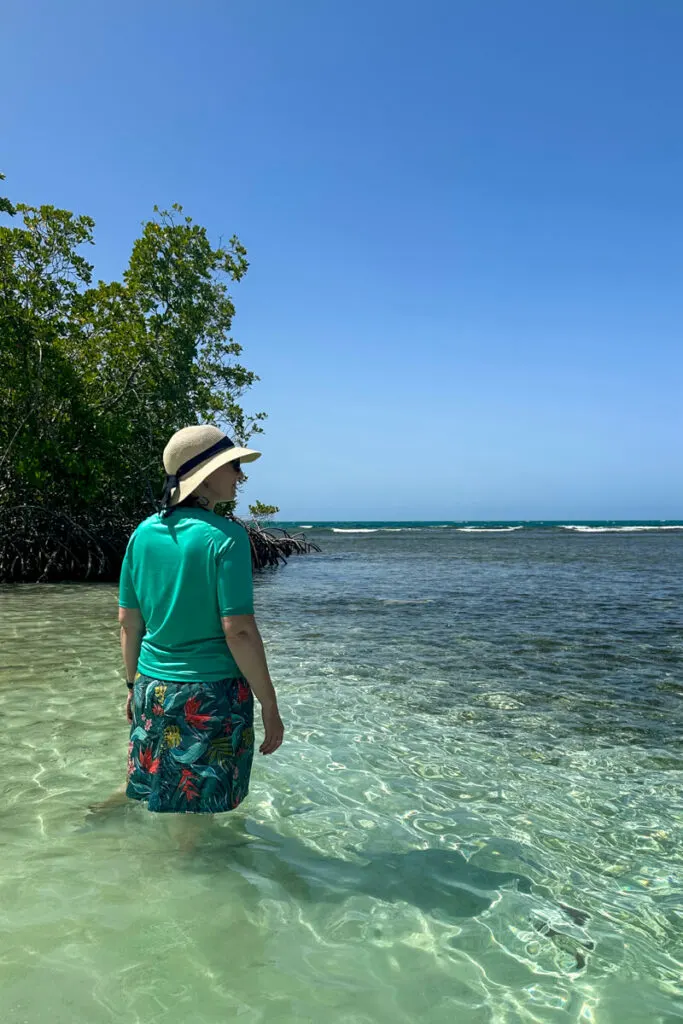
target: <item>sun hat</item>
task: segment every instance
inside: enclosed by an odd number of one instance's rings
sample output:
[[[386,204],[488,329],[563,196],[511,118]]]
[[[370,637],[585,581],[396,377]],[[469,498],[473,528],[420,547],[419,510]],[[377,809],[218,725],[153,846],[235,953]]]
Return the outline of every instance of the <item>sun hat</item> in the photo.
[[[166,510],[182,501],[217,468],[231,461],[251,462],[261,457],[260,452],[236,445],[223,431],[213,425],[196,425],[180,429],[170,439],[163,452],[163,463],[167,475],[162,500],[162,509]]]

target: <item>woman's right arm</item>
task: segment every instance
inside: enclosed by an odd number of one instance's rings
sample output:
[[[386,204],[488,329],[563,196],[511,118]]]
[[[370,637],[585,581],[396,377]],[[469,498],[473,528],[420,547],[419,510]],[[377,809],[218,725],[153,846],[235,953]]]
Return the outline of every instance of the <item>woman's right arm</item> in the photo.
[[[264,754],[271,754],[282,744],[284,728],[278,709],[277,698],[268,668],[262,639],[253,614],[222,617],[221,622],[226,642],[239,668],[261,705],[265,736],[260,752]]]

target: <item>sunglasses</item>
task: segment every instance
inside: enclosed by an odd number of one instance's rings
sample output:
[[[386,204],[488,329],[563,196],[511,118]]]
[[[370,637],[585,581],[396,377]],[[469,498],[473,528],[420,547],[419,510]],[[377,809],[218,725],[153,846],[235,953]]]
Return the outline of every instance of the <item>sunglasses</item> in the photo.
[[[239,459],[235,459],[230,462],[231,465],[237,473],[241,473],[241,468],[240,461]]]

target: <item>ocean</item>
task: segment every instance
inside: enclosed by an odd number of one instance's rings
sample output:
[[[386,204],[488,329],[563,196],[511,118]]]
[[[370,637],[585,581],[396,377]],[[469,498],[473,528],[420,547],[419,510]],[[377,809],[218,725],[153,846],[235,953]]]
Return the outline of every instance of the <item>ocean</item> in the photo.
[[[524,530],[556,530],[585,533],[620,533],[664,531],[683,532],[683,521],[671,520],[647,521],[578,521],[519,521],[390,521],[374,522],[370,521],[350,522],[272,522],[272,526],[295,532],[313,530],[317,533],[352,534],[394,532],[424,532],[436,529],[445,529],[460,532],[485,533],[500,533]]]
[[[257,758],[245,810],[217,820],[191,855],[173,852],[164,820],[135,805],[92,814],[87,807],[111,793],[125,776],[127,735],[116,626],[116,588],[107,584],[0,587],[2,658],[0,774],[3,856],[0,862],[0,986],[3,1024],[116,1022],[209,1024],[227,1021],[328,1024],[566,1024],[672,1024],[683,1019],[683,748],[683,523],[290,523],[323,549],[256,577],[256,606],[287,729],[285,744],[273,758]]]

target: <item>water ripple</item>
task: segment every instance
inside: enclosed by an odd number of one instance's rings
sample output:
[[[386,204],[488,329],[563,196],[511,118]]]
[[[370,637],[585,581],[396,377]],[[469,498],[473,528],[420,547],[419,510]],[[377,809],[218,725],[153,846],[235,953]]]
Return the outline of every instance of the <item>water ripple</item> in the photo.
[[[680,713],[683,648],[673,607],[680,608],[683,555],[676,533],[604,535],[577,549],[577,537],[479,537],[434,530],[426,550],[420,533],[326,539],[329,554],[293,562],[257,586],[260,616],[288,727],[287,743],[275,759],[258,759],[246,814],[214,822],[191,857],[174,855],[166,823],[136,805],[89,816],[87,806],[116,789],[124,769],[126,734],[112,587],[26,587],[1,590],[4,657],[0,694],[4,725],[0,818],[6,851],[0,870],[0,926],[10,939],[0,965],[4,1024],[49,1017],[74,1024],[112,1021],[265,1021],[452,1023],[547,1021],[606,1024],[679,1019],[683,1013],[681,883],[683,878]]]

